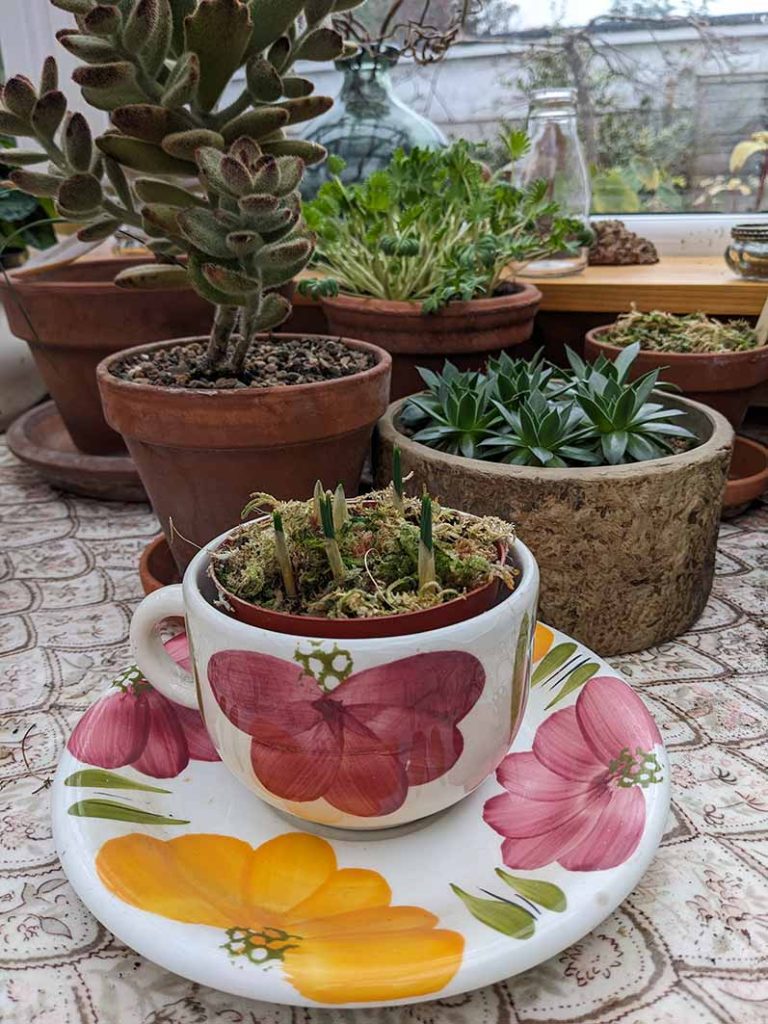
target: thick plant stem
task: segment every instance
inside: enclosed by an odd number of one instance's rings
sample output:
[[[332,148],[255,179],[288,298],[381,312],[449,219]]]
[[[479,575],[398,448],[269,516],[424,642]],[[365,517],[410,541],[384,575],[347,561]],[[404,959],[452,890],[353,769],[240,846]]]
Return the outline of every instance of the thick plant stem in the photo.
[[[258,315],[258,311],[246,307],[242,309],[240,331],[240,337],[235,346],[231,360],[231,371],[234,376],[239,376],[244,366],[245,360],[256,332],[256,322]]]
[[[230,339],[235,328],[238,316],[238,306],[217,306],[213,325],[206,354],[205,361],[208,368],[213,369],[220,366],[226,358]]]

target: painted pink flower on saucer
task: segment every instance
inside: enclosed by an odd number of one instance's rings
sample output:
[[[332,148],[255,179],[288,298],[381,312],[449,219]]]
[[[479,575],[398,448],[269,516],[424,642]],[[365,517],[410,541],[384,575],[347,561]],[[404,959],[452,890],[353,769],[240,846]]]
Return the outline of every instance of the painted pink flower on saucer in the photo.
[[[216,700],[231,723],[251,737],[251,763],[256,776],[268,791],[285,800],[307,802],[322,798],[342,812],[369,817],[390,814],[404,803],[410,786],[422,785],[440,777],[458,761],[465,741],[457,725],[475,705],[485,685],[485,673],[477,657],[462,651],[443,651],[420,654],[351,674],[352,662],[347,652],[335,652],[328,657],[347,657],[348,670],[331,690],[307,672],[309,659],[327,657],[316,653],[299,665],[265,654],[239,650],[216,652],[208,664],[208,678]]]
[[[583,688],[574,706],[553,713],[538,727],[531,752],[509,754],[497,770],[497,779],[506,791],[485,802],[483,819],[505,838],[501,846],[504,863],[512,869],[535,869],[554,862],[571,871],[592,871],[613,868],[627,860],[636,850],[644,831],[646,811],[644,788],[661,782],[661,766],[653,749],[662,742],[657,727],[639,697],[621,680],[608,676],[592,678]]]
[[[172,702],[153,689],[136,667],[125,670],[112,684],[117,690],[92,706],[79,721],[67,744],[68,751],[84,763],[107,769],[113,769],[129,765],[141,773],[158,779],[175,777],[186,768],[190,760],[218,761],[219,757],[211,742],[199,711]],[[190,669],[189,648],[186,634],[181,633],[165,643],[166,652],[183,668]]]

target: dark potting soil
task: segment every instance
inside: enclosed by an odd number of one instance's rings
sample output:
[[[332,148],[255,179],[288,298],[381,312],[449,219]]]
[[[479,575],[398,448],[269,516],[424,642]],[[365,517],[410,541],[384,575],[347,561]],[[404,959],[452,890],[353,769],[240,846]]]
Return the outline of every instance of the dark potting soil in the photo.
[[[346,377],[370,369],[375,363],[374,355],[349,347],[340,340],[312,337],[297,339],[271,335],[255,344],[247,356],[242,372],[235,376],[224,371],[212,372],[204,367],[205,343],[193,342],[128,357],[114,364],[111,371],[118,378],[137,383],[195,389],[261,388],[321,382]]]

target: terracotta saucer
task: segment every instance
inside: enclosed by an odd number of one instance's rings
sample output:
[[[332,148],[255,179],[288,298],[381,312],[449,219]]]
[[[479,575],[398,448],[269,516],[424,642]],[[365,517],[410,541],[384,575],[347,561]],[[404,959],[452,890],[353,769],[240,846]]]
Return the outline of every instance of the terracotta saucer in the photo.
[[[723,501],[723,516],[730,517],[737,515],[768,488],[768,448],[754,440],[741,436],[736,436],[728,480]]]
[[[51,485],[64,491],[82,496],[114,501],[137,502],[147,500],[145,492],[133,463],[128,455],[100,456],[85,454],[76,448],[52,400],[33,408],[15,420],[7,432],[8,447],[19,459],[34,469]]]
[[[176,566],[165,536],[161,534],[152,540],[142,552],[139,565],[139,574],[144,593],[149,594],[165,586],[181,583],[181,578]]]

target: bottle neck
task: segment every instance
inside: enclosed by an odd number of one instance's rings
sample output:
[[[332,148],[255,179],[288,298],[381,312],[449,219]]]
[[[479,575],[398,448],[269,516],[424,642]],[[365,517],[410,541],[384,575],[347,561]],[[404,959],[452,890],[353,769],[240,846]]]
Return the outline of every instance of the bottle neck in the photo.
[[[344,76],[340,95],[340,99],[348,106],[358,103],[386,103],[393,94],[393,89],[390,66],[372,61],[366,61],[348,66],[343,69]]]

